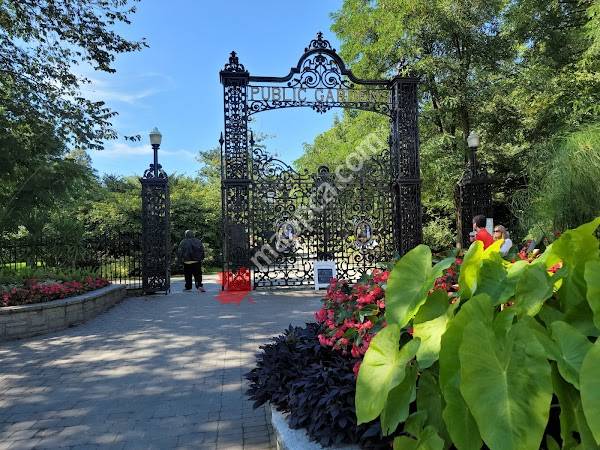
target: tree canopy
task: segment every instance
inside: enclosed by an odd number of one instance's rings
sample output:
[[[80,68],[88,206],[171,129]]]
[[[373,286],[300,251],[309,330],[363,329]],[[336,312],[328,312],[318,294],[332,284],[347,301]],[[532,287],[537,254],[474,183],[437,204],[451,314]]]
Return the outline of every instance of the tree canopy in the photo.
[[[116,114],[101,101],[92,101],[82,96],[81,87],[89,82],[80,66],[89,66],[96,71],[114,72],[112,65],[116,54],[141,50],[146,44],[144,40],[137,41],[129,40],[115,32],[114,27],[120,23],[129,24],[131,15],[136,12],[135,3],[140,0],[100,0],[92,2],[84,0],[3,0],[0,4],[0,112],[8,125],[4,133],[18,133],[19,123],[40,122],[52,129],[60,142],[85,148],[102,149],[104,139],[116,138],[116,134],[109,120]]]
[[[78,198],[95,184],[93,170],[85,153],[86,149],[102,149],[104,141],[117,137],[110,121],[116,113],[111,110],[101,101],[94,101],[83,97],[81,90],[90,80],[83,75],[87,71],[114,72],[113,63],[117,54],[141,50],[146,44],[144,40],[134,41],[125,38],[115,31],[119,24],[129,24],[138,0],[99,0],[91,2],[83,0],[2,0],[0,4],[0,175],[4,187],[0,195],[0,232],[15,232],[20,225],[32,234],[40,233],[44,225],[60,206]]]
[[[455,209],[453,198],[454,186],[462,174],[467,149],[466,138],[472,130],[481,134],[480,158],[486,165],[494,183],[495,220],[526,233],[532,222],[544,222],[549,227],[574,226],[573,220],[559,221],[544,216],[532,217],[526,222],[516,220],[524,206],[522,200],[517,209],[512,201],[516,193],[530,205],[525,207],[534,216],[534,196],[541,194],[526,188],[538,177],[545,176],[560,159],[548,154],[558,147],[549,144],[598,122],[600,113],[599,31],[600,3],[596,0],[494,0],[490,1],[454,0],[345,0],[340,10],[334,13],[332,28],[342,43],[340,53],[360,78],[392,77],[398,73],[417,75],[421,81],[419,94],[422,185],[422,194],[428,243],[436,248],[451,245]],[[313,168],[314,161],[339,162],[355,148],[360,138],[370,131],[388,133],[386,121],[370,118],[368,113],[349,112],[335,123],[332,129],[318,136],[296,163],[299,167]],[[581,201],[582,205],[592,212],[594,205]]]

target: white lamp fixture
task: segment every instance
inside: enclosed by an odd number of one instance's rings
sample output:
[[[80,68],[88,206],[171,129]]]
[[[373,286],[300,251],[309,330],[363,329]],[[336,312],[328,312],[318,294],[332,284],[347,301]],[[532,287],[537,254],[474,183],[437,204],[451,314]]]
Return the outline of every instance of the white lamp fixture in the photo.
[[[471,148],[478,148],[480,144],[480,138],[478,134],[474,131],[471,131],[468,137],[467,138],[468,147]]]
[[[150,133],[149,136],[150,137],[150,141],[153,146],[156,145],[160,146],[162,139],[162,135],[156,126]]]

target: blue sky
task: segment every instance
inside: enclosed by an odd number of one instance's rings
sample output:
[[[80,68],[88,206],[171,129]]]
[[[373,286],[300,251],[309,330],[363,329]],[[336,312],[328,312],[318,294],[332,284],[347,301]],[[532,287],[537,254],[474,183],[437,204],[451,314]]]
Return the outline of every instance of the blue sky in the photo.
[[[254,75],[284,76],[296,64],[305,47],[318,31],[322,31],[336,49],[340,44],[330,30],[331,22],[330,13],[340,8],[342,0],[308,0],[300,3],[269,0],[251,1],[234,0],[225,2],[192,0],[141,0],[132,25],[118,30],[130,38],[145,37],[151,47],[137,53],[118,55],[115,66],[117,74],[86,73],[94,82],[85,90],[88,96],[106,101],[109,106],[120,113],[112,122],[120,136],[142,134],[142,141],[138,143],[127,142],[122,139],[108,142],[104,151],[91,153],[94,168],[101,174],[140,175],[152,159],[147,134],[156,125],[164,136],[159,159],[166,171],[195,175],[200,165],[194,160],[198,150],[215,146],[223,126],[223,107],[222,90],[218,73],[225,63],[231,50],[235,50],[246,68]],[[341,114],[340,110],[323,115],[306,108],[262,112],[255,116],[253,128],[273,136],[267,143],[270,150],[289,163],[301,155],[303,142],[312,142],[315,136],[331,127],[334,114]]]

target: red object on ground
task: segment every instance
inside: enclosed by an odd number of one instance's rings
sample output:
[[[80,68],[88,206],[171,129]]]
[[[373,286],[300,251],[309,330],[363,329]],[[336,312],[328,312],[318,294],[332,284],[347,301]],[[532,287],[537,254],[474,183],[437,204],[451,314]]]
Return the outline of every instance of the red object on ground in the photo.
[[[254,303],[252,299],[249,296],[252,289],[251,284],[251,274],[250,269],[243,267],[234,272],[230,271],[220,272],[217,276],[222,287],[222,291],[216,297],[221,304],[240,304],[246,297],[250,303]]]

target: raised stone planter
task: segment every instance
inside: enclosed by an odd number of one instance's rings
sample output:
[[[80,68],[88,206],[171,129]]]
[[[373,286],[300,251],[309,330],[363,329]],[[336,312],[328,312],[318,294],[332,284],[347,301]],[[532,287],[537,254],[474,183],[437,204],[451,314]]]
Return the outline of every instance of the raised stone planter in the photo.
[[[310,438],[303,429],[290,429],[287,423],[286,415],[278,411],[271,406],[271,423],[275,434],[277,450],[360,450],[359,445],[348,445],[340,447],[329,447],[325,448],[316,442],[310,440]]]
[[[103,288],[88,292],[81,295],[54,301],[29,305],[13,306],[0,308],[0,341],[5,341],[43,334],[76,325],[92,318],[116,304],[124,298],[126,290],[124,286],[116,285],[110,285]]]

